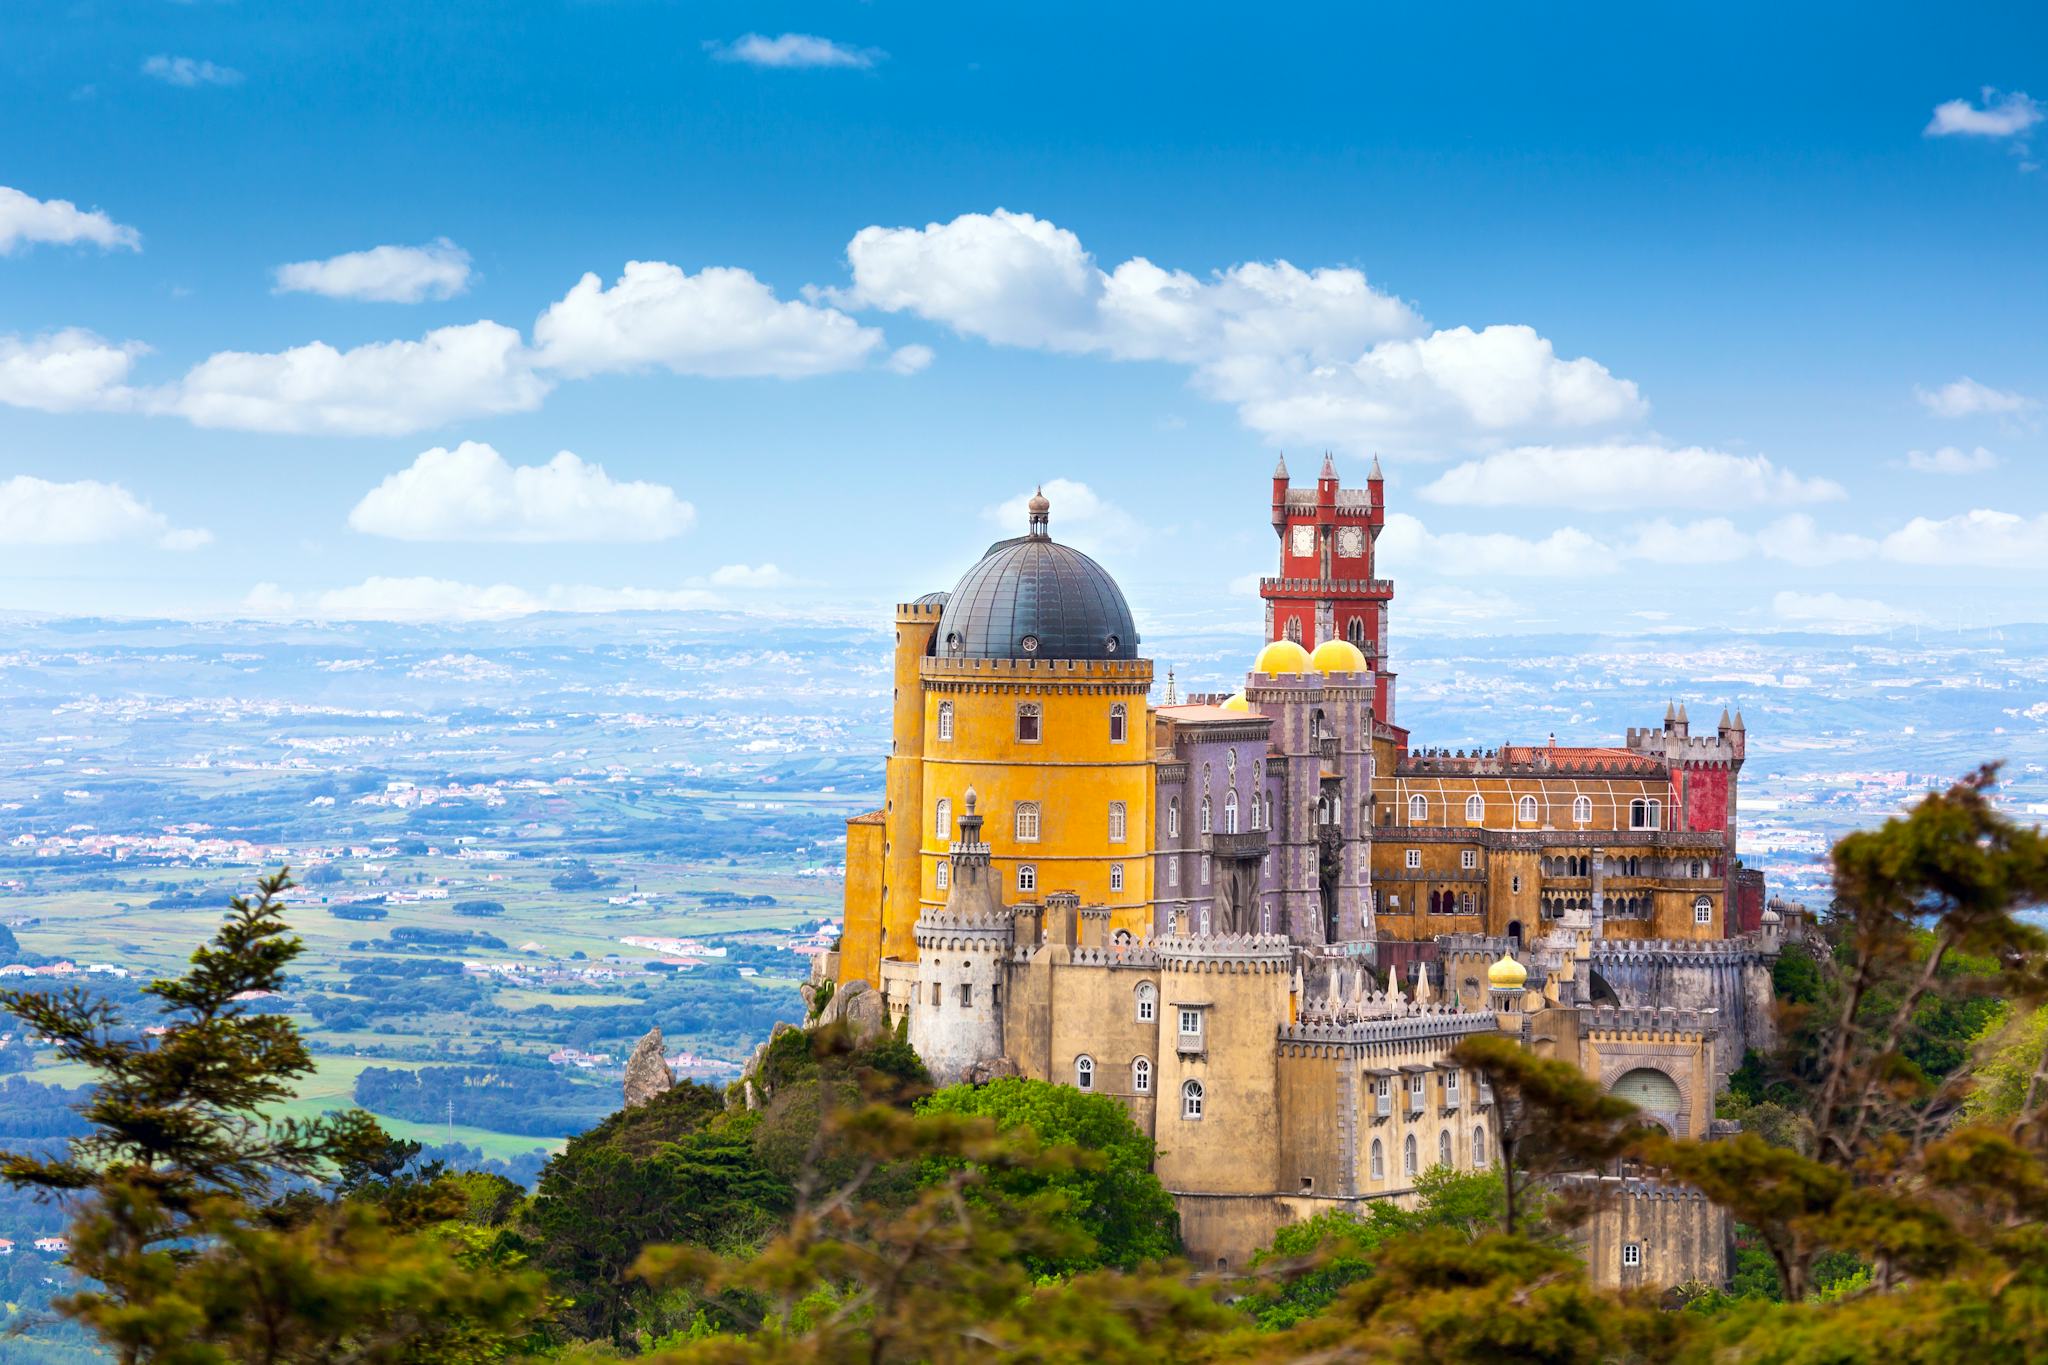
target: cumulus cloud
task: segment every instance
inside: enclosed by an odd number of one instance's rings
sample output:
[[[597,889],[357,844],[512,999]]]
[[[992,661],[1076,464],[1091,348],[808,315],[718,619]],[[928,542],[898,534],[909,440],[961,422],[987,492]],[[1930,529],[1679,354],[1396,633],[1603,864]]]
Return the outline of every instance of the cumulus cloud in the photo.
[[[633,261],[609,289],[591,272],[539,317],[533,329],[537,363],[572,376],[663,367],[680,374],[717,377],[764,376],[791,378],[854,369],[869,363],[884,346],[882,332],[862,325],[836,308],[803,301],[778,299],[773,290],[744,268],[708,267],[692,275],[669,263]]]
[[[98,544],[145,540],[171,550],[194,550],[212,541],[211,533],[197,528],[179,529],[120,484],[89,480],[57,482],[20,474],[0,482],[0,546],[44,546]]]
[[[1927,410],[1937,416],[1954,418],[1984,415],[2015,415],[2038,407],[2036,400],[2018,393],[1996,389],[1965,376],[1934,390],[1915,387],[1915,396]]]
[[[1432,576],[1577,577],[1613,572],[1619,567],[1617,554],[1594,537],[1574,527],[1560,528],[1537,540],[1505,533],[1432,532],[1412,515],[1397,513],[1388,516],[1376,545],[1379,561],[1391,575],[1426,573]]]
[[[2016,570],[2048,570],[2048,513],[2030,518],[2004,511],[1982,508],[1942,519],[1916,517],[1884,539],[1881,549],[1886,559],[1910,564]]]
[[[111,344],[89,331],[73,328],[28,338],[0,335],[0,403],[52,412],[129,407],[137,396],[127,384],[135,359],[148,349],[138,343]]]
[[[1937,106],[1924,132],[1926,136],[1948,136],[1957,135],[2004,138],[2023,134],[2048,116],[2041,104],[2023,92],[2002,93],[1988,85],[1981,90],[1982,104],[1975,104],[1965,99],[1949,100]]]
[[[1754,546],[1750,537],[1725,518],[1704,519],[1681,525],[1662,517],[1635,527],[1631,540],[1621,551],[1628,558],[1659,564],[1688,565],[1729,562],[1745,558],[1753,552]]]
[[[200,426],[287,433],[399,435],[469,416],[530,410],[539,406],[551,383],[535,372],[518,331],[494,322],[484,321],[432,330],[418,340],[370,343],[344,351],[320,341],[274,353],[221,352],[198,364],[175,385],[152,396],[152,410],[175,412]]]
[[[289,613],[295,605],[295,596],[272,581],[254,584],[243,599],[241,605],[243,610],[253,615],[264,616],[275,616]]]
[[[1918,614],[1902,610],[1879,600],[1846,596],[1833,592],[1807,593],[1788,590],[1776,593],[1772,600],[1772,614],[1787,624],[1840,633],[1859,633],[1880,630],[1922,619]]]
[[[67,200],[39,200],[19,190],[0,185],[0,255],[12,254],[24,245],[85,243],[109,250],[119,249],[140,250],[140,235],[135,228],[117,223],[101,210],[82,210]]]
[[[348,516],[349,526],[363,533],[410,541],[639,542],[662,540],[685,533],[695,521],[695,509],[664,484],[614,481],[602,467],[565,450],[543,465],[514,466],[489,444],[465,442],[453,450],[438,447],[422,452],[409,467],[391,474],[361,499]]]
[[[864,227],[847,246],[853,284],[843,291],[813,291],[848,306],[910,313],[996,344],[1189,366],[1198,389],[1235,406],[1248,426],[1276,439],[1361,448],[1427,435],[1492,434],[1528,427],[1573,427],[1621,421],[1644,411],[1637,389],[1588,358],[1561,359],[1550,341],[1525,326],[1460,327],[1432,332],[1409,304],[1372,286],[1362,272],[1347,268],[1302,269],[1284,261],[1240,264],[1201,277],[1135,257],[1105,272],[1073,232],[1034,216],[1000,209],[915,228]]]
[[[1980,445],[1970,452],[1951,446],[1939,448],[1931,453],[1919,450],[1909,451],[1905,458],[1906,467],[1917,472],[1942,475],[1963,475],[1986,472],[1997,467],[2000,461],[1994,453]]]
[[[1088,483],[1056,477],[983,510],[983,517],[1011,536],[1024,534],[1028,524],[1028,501],[1041,490],[1050,504],[1050,528],[1055,538],[1062,538],[1062,527],[1086,527],[1092,539],[1126,541],[1141,534],[1140,524],[1121,508],[1103,498]]]
[[[404,303],[448,299],[465,291],[471,278],[471,260],[468,253],[444,237],[424,246],[384,245],[322,259],[280,265],[275,271],[275,292],[309,292],[333,298]]]
[[[1828,532],[1821,529],[1811,516],[1803,514],[1793,514],[1774,521],[1756,536],[1759,551],[1767,557],[1803,567],[1813,567],[1867,558],[1876,553],[1877,543],[1871,539],[1851,533]]]
[[[762,590],[792,586],[797,581],[773,563],[766,563],[756,566],[741,564],[724,565],[714,570],[709,576],[709,581],[713,586],[739,589]]]
[[[544,612],[602,613],[624,611],[669,611],[719,606],[717,595],[698,589],[609,588],[579,585],[557,585],[535,592],[507,584],[480,585],[442,578],[373,576],[356,585],[319,592],[310,601],[312,615],[331,618],[404,621],[504,619]],[[252,591],[252,597],[275,585],[262,584]],[[286,610],[292,604],[289,595],[284,595]]]
[[[191,88],[208,85],[227,86],[238,84],[244,79],[240,71],[210,61],[181,56],[158,54],[145,59],[141,67],[143,73],[173,86]]]
[[[1649,508],[1671,500],[1763,505],[1825,501],[1847,496],[1842,486],[1828,479],[1799,477],[1760,455],[1740,456],[1698,447],[1673,448],[1645,443],[1609,443],[1574,447],[1535,446],[1515,448],[1452,467],[1422,489],[1421,496],[1428,501],[1461,506],[1566,506],[1597,510]]]
[[[819,36],[799,33],[784,33],[774,37],[748,33],[729,43],[710,41],[703,45],[717,60],[774,69],[838,68],[869,69],[888,55],[880,49],[850,47]]]

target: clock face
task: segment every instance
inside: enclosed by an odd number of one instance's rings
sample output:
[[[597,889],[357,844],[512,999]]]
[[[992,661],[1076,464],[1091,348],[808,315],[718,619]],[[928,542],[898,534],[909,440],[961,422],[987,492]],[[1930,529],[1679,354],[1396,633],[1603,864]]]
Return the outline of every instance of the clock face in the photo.
[[[1300,525],[1293,528],[1291,553],[1297,557],[1313,557],[1316,553],[1316,534],[1314,526]]]
[[[1365,538],[1363,528],[1354,526],[1339,527],[1337,538],[1337,550],[1339,555],[1345,557],[1360,557],[1364,552]]]

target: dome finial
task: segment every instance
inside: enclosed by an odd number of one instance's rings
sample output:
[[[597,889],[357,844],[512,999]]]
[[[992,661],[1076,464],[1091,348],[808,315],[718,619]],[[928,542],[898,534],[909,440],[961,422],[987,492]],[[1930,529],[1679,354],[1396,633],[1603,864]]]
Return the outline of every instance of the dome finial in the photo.
[[[1041,483],[1027,505],[1029,533],[1035,537],[1048,537],[1049,510],[1050,504],[1043,492],[1043,487]]]

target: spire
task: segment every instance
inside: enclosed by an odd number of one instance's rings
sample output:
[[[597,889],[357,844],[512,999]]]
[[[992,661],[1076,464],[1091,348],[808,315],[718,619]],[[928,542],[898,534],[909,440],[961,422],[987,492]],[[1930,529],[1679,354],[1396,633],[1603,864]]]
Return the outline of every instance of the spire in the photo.
[[[1723,712],[1718,724],[1719,730],[1726,730],[1731,728],[1731,718],[1729,710],[1724,706]]]
[[[1746,729],[1740,709],[1737,708],[1734,715],[1733,729],[1741,731]]]
[[[1286,465],[1283,451],[1277,461],[1273,476],[1275,480],[1283,481],[1289,478],[1289,472]]]
[[[1027,504],[1029,535],[1035,538],[1049,538],[1049,501],[1044,495],[1041,484]]]
[[[1174,670],[1169,666],[1163,701],[1163,705],[1171,707],[1179,704]]]
[[[1334,462],[1332,453],[1326,452],[1318,479],[1325,480],[1334,480],[1338,477]]]
[[[1378,455],[1375,452],[1368,477],[1370,481],[1378,482],[1384,480]]]
[[[1666,714],[1664,718],[1667,724],[1675,722],[1677,718],[1676,703],[1668,700]]]
[[[1678,707],[1677,718],[1681,725],[1689,725],[1689,720],[1685,703],[1680,703]]]

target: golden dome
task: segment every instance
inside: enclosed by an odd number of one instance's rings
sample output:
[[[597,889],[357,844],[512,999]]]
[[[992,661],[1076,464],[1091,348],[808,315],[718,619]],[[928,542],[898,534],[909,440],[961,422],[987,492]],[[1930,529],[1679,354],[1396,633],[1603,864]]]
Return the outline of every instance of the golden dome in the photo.
[[[1311,664],[1322,673],[1363,673],[1370,670],[1367,661],[1360,648],[1346,640],[1332,637],[1319,644],[1311,656]]]
[[[1220,709],[1234,712],[1249,713],[1251,709],[1248,701],[1243,691],[1237,691],[1220,704]]]
[[[1527,978],[1527,970],[1510,954],[1504,953],[1502,957],[1488,968],[1488,980],[1491,987],[1500,990],[1516,990],[1522,988]]]
[[[1259,653],[1252,669],[1254,673],[1272,675],[1309,673],[1313,667],[1308,651],[1295,641],[1282,639],[1268,643]]]

